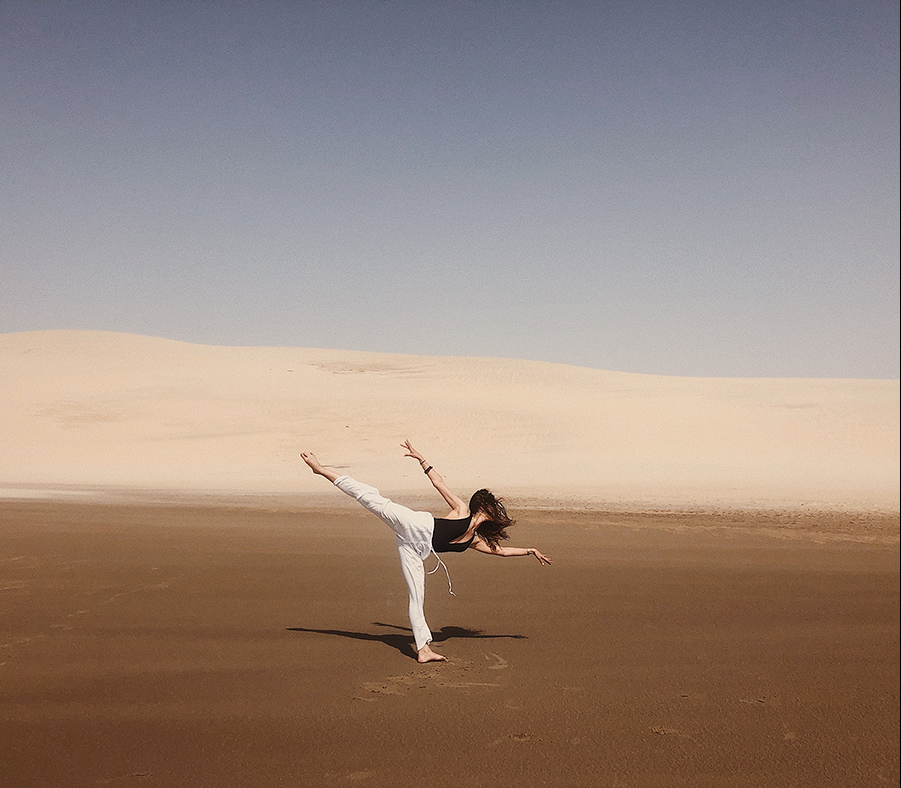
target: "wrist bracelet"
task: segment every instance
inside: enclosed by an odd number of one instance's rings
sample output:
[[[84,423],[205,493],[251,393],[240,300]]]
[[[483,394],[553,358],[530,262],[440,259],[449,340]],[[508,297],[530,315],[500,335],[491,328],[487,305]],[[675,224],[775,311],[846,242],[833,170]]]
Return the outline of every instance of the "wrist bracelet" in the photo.
[[[427,476],[428,474],[433,468],[432,464],[431,466],[430,464],[424,471],[424,472]]]

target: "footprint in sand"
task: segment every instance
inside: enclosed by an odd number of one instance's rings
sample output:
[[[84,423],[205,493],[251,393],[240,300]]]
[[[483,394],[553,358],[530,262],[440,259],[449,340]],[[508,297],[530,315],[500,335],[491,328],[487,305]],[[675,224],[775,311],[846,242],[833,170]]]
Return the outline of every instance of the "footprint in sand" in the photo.
[[[487,669],[494,670],[499,670],[508,668],[508,664],[507,660],[495,653],[490,653],[485,655],[486,659],[494,658],[496,664],[489,665]]]
[[[432,690],[451,689],[465,691],[478,691],[499,686],[497,682],[485,682],[469,680],[471,677],[467,675],[474,667],[472,662],[455,662],[451,664],[446,663],[437,668],[420,669],[408,673],[390,676],[376,681],[364,682],[361,686],[363,693],[354,697],[356,699],[369,701],[376,700],[373,696],[398,695],[404,696],[414,692]],[[489,669],[497,669],[498,666],[489,666]],[[502,660],[503,664],[498,667],[506,667],[506,663]]]
[[[663,736],[674,736],[680,739],[689,739],[693,738],[687,734],[679,732],[679,730],[663,726],[655,726],[651,728],[652,733]]]
[[[339,779],[353,782],[370,779],[374,776],[375,772],[361,770],[340,774],[332,772],[326,772],[323,777],[330,780]]]
[[[497,739],[489,743],[488,747],[496,747],[511,741],[519,743],[537,743],[544,740],[538,735],[527,733],[512,733]]]

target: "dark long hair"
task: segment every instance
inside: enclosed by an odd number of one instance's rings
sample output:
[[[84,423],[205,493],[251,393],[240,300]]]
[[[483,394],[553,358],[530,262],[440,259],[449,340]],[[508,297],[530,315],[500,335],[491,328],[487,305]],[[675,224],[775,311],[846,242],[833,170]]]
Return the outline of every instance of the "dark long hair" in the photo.
[[[480,489],[473,494],[469,503],[470,512],[474,515],[478,512],[486,514],[487,518],[479,524],[476,530],[480,537],[485,540],[493,551],[497,550],[501,541],[509,538],[506,532],[506,528],[513,525],[515,521],[509,517],[503,503],[503,499],[495,497],[488,489]]]

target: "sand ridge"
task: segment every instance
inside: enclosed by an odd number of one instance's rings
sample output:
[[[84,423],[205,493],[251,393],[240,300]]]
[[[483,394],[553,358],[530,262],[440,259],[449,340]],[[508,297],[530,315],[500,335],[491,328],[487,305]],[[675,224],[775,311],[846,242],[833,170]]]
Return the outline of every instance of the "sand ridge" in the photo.
[[[416,464],[403,459],[398,443],[407,436],[438,467],[449,484],[464,491],[483,485],[545,504],[563,500],[674,505],[717,502],[730,506],[817,504],[826,507],[898,509],[899,381],[802,379],[708,379],[661,377],[506,359],[435,357],[294,348],[243,348],[204,346],[139,336],[93,331],[40,331],[0,335],[0,433],[11,448],[0,460],[0,488],[34,490],[108,488],[260,494],[323,494],[322,481],[311,477],[299,461],[298,450],[309,447],[331,466],[346,470],[392,494],[423,490]]]

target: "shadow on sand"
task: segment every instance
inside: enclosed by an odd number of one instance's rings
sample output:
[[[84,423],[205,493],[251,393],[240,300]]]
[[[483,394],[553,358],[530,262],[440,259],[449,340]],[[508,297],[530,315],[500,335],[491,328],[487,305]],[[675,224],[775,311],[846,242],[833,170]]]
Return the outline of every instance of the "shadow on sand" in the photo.
[[[411,628],[378,622],[373,622],[373,626],[389,628],[396,631],[379,633],[362,632],[328,629],[317,629],[298,627],[289,627],[286,631],[324,634],[358,640],[377,642],[382,643],[395,649],[407,656],[416,657]],[[433,643],[441,643],[455,638],[478,639],[497,639],[501,638],[518,639],[527,639],[525,635],[515,634],[486,634],[479,630],[473,630],[455,626],[446,626],[433,633]]]

